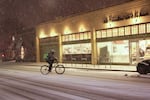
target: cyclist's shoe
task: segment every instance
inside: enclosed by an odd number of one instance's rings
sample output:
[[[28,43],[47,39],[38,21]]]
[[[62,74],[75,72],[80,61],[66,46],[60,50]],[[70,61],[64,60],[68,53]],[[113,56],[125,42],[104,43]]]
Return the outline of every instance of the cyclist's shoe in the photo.
[[[50,72],[51,72],[51,69],[47,70]]]

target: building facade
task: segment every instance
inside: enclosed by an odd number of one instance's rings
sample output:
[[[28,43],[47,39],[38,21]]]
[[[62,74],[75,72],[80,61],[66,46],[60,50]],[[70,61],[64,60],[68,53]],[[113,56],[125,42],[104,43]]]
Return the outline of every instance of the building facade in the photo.
[[[100,64],[106,64],[133,65],[142,60],[149,58],[150,40],[150,0],[135,0],[127,3],[106,8],[82,14],[80,14],[63,18],[60,18],[56,20],[41,24],[36,27],[36,61],[38,62],[43,61],[49,51],[53,48],[56,52],[56,55],[59,59],[60,62],[67,63],[77,63]]]

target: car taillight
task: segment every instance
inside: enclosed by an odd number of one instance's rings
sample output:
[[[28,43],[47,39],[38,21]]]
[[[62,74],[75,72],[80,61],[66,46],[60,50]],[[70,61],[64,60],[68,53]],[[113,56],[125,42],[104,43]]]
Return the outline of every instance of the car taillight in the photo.
[[[4,54],[2,54],[2,57],[4,57]]]

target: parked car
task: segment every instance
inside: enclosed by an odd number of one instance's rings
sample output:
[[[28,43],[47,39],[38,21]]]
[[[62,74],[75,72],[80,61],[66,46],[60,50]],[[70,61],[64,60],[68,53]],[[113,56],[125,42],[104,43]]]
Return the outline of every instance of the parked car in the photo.
[[[145,74],[150,73],[150,59],[146,59],[148,60],[144,60],[138,63],[136,67],[138,73],[143,74]]]

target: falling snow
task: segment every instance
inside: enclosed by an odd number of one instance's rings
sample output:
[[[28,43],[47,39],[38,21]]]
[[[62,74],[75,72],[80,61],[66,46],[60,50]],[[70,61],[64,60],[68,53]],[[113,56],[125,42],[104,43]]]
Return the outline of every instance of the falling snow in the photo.
[[[78,13],[90,11],[111,6],[129,1],[133,1],[131,0],[0,0],[0,35],[1,33],[0,42],[0,48],[5,40],[7,39],[8,35],[11,35],[18,32],[17,31],[18,29],[29,28],[33,27],[38,24],[42,22],[46,22],[48,20],[53,20],[58,17],[62,17],[67,16]]]

